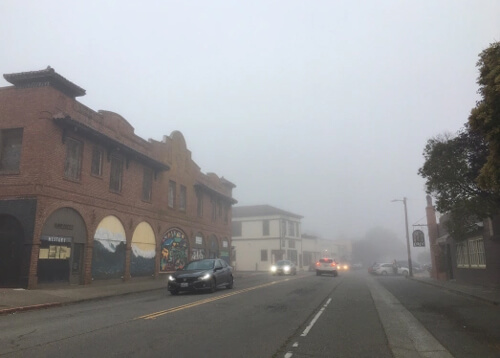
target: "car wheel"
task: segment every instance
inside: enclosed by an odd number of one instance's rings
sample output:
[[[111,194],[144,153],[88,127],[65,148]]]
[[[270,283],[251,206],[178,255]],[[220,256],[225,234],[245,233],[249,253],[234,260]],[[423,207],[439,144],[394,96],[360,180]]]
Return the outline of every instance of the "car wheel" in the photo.
[[[333,277],[337,277],[338,276],[338,272],[336,271],[333,272]]]
[[[406,278],[407,277],[409,276],[409,272],[405,270],[404,272],[403,270],[403,274]]]
[[[179,291],[177,290],[171,290],[170,293],[171,295],[175,295],[174,296],[179,294]]]
[[[316,275],[319,276],[321,275],[321,272],[320,271],[316,271]]]
[[[380,273],[384,276],[386,276],[388,274],[387,271],[383,271]]]
[[[210,282],[209,287],[209,291],[210,293],[214,293],[216,290],[216,283],[214,278],[212,278],[212,280]]]
[[[297,273],[295,269],[293,272],[293,275],[297,275],[295,274]]]
[[[229,282],[226,286],[227,289],[232,289],[234,284],[234,281],[233,276],[230,276],[230,280]]]

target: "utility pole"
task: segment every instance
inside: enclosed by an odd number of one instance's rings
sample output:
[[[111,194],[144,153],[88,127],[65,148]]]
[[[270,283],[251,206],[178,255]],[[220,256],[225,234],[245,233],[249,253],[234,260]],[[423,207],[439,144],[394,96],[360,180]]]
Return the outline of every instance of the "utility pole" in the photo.
[[[404,206],[405,222],[406,236],[407,246],[407,250],[409,270],[409,277],[413,277],[412,263],[411,256],[410,246],[409,233],[408,225],[407,204],[407,200],[405,196],[402,200],[396,199],[391,201],[394,202],[399,201],[403,202]]]

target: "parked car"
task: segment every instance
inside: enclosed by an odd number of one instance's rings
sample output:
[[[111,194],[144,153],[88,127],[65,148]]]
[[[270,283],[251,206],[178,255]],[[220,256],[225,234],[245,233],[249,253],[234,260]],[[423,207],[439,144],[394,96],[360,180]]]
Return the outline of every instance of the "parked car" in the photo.
[[[409,268],[407,267],[402,266],[398,266],[398,274],[401,275],[405,276],[405,277],[409,276]]]
[[[374,269],[373,273],[379,275],[390,275],[395,274],[394,270],[393,265],[392,263],[380,263],[378,267],[374,268]]]
[[[373,265],[368,268],[368,272],[372,274],[375,274],[375,270],[382,264],[379,263],[374,263]]]
[[[181,269],[168,276],[168,290],[172,295],[176,295],[182,291],[201,291],[203,290],[213,292],[220,287],[232,288],[234,283],[233,274],[233,269],[223,259],[203,259],[190,262]]]
[[[324,274],[322,273],[327,273],[331,274],[335,277],[338,276],[338,271],[337,264],[334,259],[330,258],[322,258],[317,262],[316,263],[316,275],[318,276]]]
[[[407,276],[409,275],[409,271],[408,267],[403,266],[399,265],[396,266],[397,270],[395,272],[394,269],[394,264],[392,263],[380,263],[375,269],[374,267],[373,273],[379,275],[402,275]]]
[[[286,260],[281,260],[277,262],[276,263],[276,264],[271,266],[271,273],[274,275],[296,275],[296,266],[292,261]]]

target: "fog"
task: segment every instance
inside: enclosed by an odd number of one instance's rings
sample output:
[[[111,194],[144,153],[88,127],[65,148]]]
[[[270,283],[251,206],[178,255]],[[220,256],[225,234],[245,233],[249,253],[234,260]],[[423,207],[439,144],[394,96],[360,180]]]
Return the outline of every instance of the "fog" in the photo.
[[[109,110],[120,114],[134,127],[137,135],[158,140],[176,130],[182,131],[194,160],[204,172],[213,172],[237,184],[233,194],[239,205],[268,204],[303,216],[302,232],[334,239],[364,238],[372,228],[386,229],[405,242],[404,203],[390,200],[407,198],[410,233],[414,224],[425,224],[425,182],[416,174],[423,161],[422,152],[428,138],[444,132],[455,132],[465,123],[478,98],[476,79],[478,54],[500,36],[500,1],[490,1],[273,1],[267,0],[243,1],[43,1],[3,0],[0,5],[1,74],[45,69],[50,64],[59,74],[87,90],[87,95],[77,99],[94,110]],[[9,85],[2,77],[0,86]]]

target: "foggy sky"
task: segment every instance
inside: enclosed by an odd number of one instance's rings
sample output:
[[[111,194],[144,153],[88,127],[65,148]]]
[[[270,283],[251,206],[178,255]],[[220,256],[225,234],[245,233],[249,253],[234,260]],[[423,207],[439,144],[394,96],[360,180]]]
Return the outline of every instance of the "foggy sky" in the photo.
[[[425,224],[425,182],[416,174],[423,161],[423,149],[428,139],[444,132],[455,132],[461,128],[478,99],[476,62],[481,51],[500,38],[500,1],[332,1],[259,0],[249,1],[47,1],[1,0],[0,5],[0,70],[2,74],[45,69],[49,65],[64,77],[87,90],[87,95],[77,99],[94,110],[109,110],[122,115],[142,138],[159,140],[176,129],[183,133],[194,160],[205,173],[214,172],[238,185],[233,194],[239,205],[267,204],[304,216],[302,231],[333,239],[360,237],[377,225],[394,231],[402,240],[405,236],[403,203],[390,201],[407,197],[410,234],[413,224]],[[1,77],[0,86],[10,85]]]

